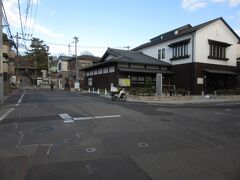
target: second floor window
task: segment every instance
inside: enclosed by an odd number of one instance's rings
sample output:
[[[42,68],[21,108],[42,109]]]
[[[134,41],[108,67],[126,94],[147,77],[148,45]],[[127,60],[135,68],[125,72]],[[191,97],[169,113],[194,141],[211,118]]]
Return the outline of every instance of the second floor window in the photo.
[[[58,70],[61,70],[61,63],[59,63],[58,66]]]
[[[158,52],[158,59],[165,59],[165,48],[161,49],[159,49]]]
[[[189,54],[188,47],[190,40],[191,39],[187,39],[185,40],[173,43],[169,45],[168,46],[172,48],[172,58],[169,60],[175,60],[188,58],[190,57]]]
[[[226,58],[226,53],[227,47],[231,46],[230,44],[222,42],[212,40],[208,40],[209,44],[209,54],[208,58],[211,59],[224,60],[228,60],[227,56]]]
[[[165,59],[165,48],[163,48],[162,51],[162,59]]]
[[[159,49],[158,52],[158,59],[161,59],[161,55],[162,57],[161,53],[161,49]]]

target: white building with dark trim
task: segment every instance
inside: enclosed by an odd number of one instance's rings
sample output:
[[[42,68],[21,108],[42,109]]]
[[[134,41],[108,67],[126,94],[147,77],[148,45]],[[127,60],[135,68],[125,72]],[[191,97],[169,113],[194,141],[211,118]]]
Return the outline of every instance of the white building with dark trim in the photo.
[[[188,24],[165,33],[153,38],[148,42],[133,49],[133,51],[139,52],[172,65],[173,77],[173,83],[175,87],[189,90],[193,94],[199,94],[203,89],[207,94],[219,89],[231,89],[236,87],[237,83],[237,49],[239,49],[240,38],[226,22],[223,18],[219,18],[194,26]]]

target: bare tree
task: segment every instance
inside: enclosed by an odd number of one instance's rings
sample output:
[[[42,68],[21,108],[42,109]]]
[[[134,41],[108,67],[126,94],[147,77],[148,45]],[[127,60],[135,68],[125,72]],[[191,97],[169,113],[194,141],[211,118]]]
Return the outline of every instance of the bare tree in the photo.
[[[86,51],[82,51],[81,54],[81,55],[85,55],[94,56],[93,53],[89,52],[91,51],[84,50]]]

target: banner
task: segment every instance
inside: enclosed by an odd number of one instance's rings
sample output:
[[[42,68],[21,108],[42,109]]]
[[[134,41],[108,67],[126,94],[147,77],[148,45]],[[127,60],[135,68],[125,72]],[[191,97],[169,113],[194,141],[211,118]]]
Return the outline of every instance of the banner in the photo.
[[[131,85],[130,81],[131,83],[130,79],[126,79],[120,78],[119,81],[119,86],[122,87],[130,87],[130,83]]]

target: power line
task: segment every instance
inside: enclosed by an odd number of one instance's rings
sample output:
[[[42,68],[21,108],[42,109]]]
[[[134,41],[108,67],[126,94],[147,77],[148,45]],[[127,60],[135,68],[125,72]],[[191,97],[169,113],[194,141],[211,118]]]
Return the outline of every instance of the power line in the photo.
[[[23,37],[22,40],[25,46],[26,51],[28,51],[25,40],[23,39],[25,39],[23,27],[22,18],[21,12],[20,1],[18,0],[18,7],[20,19],[21,28],[22,36]]]
[[[27,24],[28,14],[29,14],[30,2],[32,0],[28,0],[27,2],[26,13],[25,17],[24,30],[26,31]]]
[[[9,37],[12,41],[13,45],[17,51],[17,47],[11,32],[10,26],[8,21],[5,9],[3,4],[2,2],[3,13],[5,20],[7,31]]]
[[[80,45],[82,46],[77,46],[78,48],[82,48],[97,49],[105,49],[109,47],[110,46],[84,46]],[[62,46],[69,47],[69,44],[59,43],[50,42],[46,42],[46,44],[54,45],[58,46]],[[115,47],[112,48],[126,49],[124,48],[128,49],[131,47],[129,46],[119,46]]]
[[[31,34],[34,34],[34,30],[36,21],[36,17],[37,13],[38,5],[39,0],[37,0],[35,11],[34,19],[33,23],[32,32]],[[33,3],[32,2],[32,4],[33,4]]]

